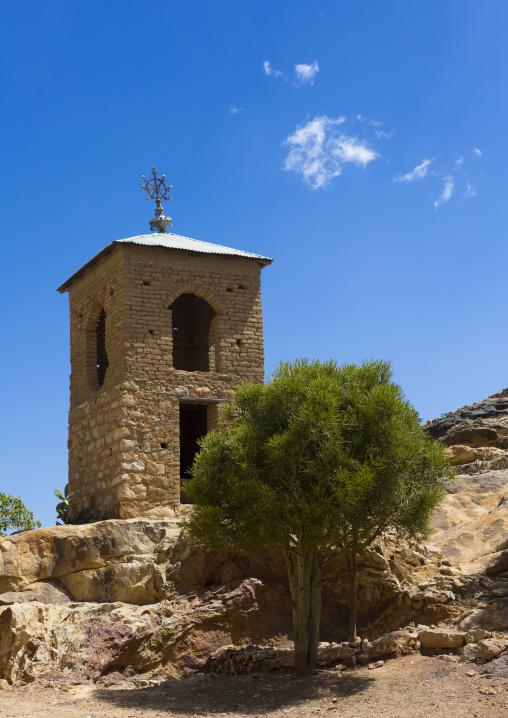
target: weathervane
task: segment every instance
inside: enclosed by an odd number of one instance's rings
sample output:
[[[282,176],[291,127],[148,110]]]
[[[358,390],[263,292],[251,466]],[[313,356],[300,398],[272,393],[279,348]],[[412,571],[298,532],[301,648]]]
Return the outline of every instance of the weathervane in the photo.
[[[145,180],[145,184],[140,187],[149,194],[146,200],[155,199],[156,203],[155,219],[149,221],[152,230],[156,229],[160,232],[163,232],[173,224],[171,218],[165,217],[161,201],[164,197],[170,201],[172,199],[167,194],[172,187],[164,185],[165,175],[162,175],[162,178],[158,178],[157,173],[153,165],[152,170],[153,177],[147,180],[143,174],[141,179]]]

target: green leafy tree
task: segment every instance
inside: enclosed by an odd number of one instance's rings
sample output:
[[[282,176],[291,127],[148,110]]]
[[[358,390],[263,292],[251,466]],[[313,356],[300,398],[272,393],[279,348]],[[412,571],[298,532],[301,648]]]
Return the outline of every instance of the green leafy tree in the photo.
[[[366,362],[358,366],[302,360],[279,365],[268,384],[243,384],[225,410],[220,428],[207,434],[195,459],[188,491],[196,507],[188,525],[192,537],[207,546],[256,553],[266,550],[280,550],[285,557],[291,594],[296,670],[301,676],[316,669],[321,607],[321,571],[323,564],[346,552],[353,557],[384,531],[393,527],[416,538],[426,535],[430,511],[440,499],[444,487],[441,477],[449,471],[443,450],[424,433],[417,415],[392,380],[390,364],[380,361]]]
[[[5,536],[7,530],[28,530],[41,527],[40,521],[34,521],[33,513],[26,508],[21,499],[4,493],[0,493],[0,536]]]
[[[62,525],[58,522],[61,521],[63,525],[69,523],[68,518],[68,498],[69,486],[68,482],[65,486],[63,494],[60,489],[55,489],[54,492],[55,496],[60,499],[59,503],[56,505],[57,519],[57,525]]]

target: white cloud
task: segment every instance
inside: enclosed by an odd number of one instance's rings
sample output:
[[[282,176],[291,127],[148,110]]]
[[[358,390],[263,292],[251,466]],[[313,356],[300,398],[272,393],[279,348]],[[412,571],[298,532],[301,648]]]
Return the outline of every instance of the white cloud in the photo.
[[[454,183],[453,178],[449,176],[444,178],[445,183],[444,188],[439,198],[434,203],[435,208],[436,208],[448,202],[452,195],[454,188]]]
[[[282,71],[276,70],[272,68],[270,62],[268,61],[264,61],[263,63],[263,67],[266,75],[275,77],[279,77],[283,75]]]
[[[345,117],[339,117],[335,119],[325,116],[320,116],[296,128],[295,132],[287,138],[285,142],[290,148],[289,152],[284,164],[284,169],[294,171],[301,174],[305,183],[313,189],[318,189],[328,184],[332,178],[341,174],[343,165],[348,162],[365,167],[370,162],[379,157],[378,153],[356,137],[349,136],[338,128],[346,122]]]
[[[464,194],[464,198],[473,197],[477,196],[476,195],[476,190],[470,183],[466,183],[466,189]]]
[[[304,84],[308,83],[308,84],[312,85],[315,77],[319,71],[319,67],[317,61],[315,61],[311,64],[299,64],[295,65],[295,72],[298,83]]]
[[[392,182],[413,182],[423,178],[427,175],[429,167],[434,161],[434,157],[433,159],[424,159],[421,164],[416,166],[412,171],[404,175],[399,175],[393,178]]]
[[[237,114],[245,110],[245,108],[238,108],[234,106],[231,106],[229,109],[229,113],[233,115]]]
[[[475,147],[474,149],[473,147],[473,153],[475,153],[480,159],[482,156],[482,151],[479,149]]]

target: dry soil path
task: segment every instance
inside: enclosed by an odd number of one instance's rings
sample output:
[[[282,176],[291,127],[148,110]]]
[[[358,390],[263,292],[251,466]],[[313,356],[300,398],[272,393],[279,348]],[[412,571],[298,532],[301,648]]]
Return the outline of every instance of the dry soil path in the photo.
[[[369,671],[366,667],[340,673],[332,670],[322,671],[308,679],[296,678],[294,674],[281,672],[241,676],[195,675],[187,679],[168,681],[159,686],[133,690],[120,687],[101,689],[91,686],[74,686],[59,688],[42,688],[34,684],[23,687],[0,691],[0,718],[117,718],[245,718],[278,718],[326,715],[336,718],[467,718],[508,718],[508,679],[467,674],[475,670],[473,664],[451,664],[439,659],[412,655],[388,662],[381,668]]]

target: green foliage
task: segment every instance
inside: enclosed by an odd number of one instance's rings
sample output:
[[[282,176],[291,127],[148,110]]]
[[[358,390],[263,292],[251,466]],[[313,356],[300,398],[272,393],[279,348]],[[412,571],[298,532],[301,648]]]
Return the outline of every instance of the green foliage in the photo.
[[[21,499],[4,493],[0,493],[0,536],[5,536],[7,530],[28,530],[41,527],[40,521],[34,521],[33,513],[26,508]]]
[[[68,524],[68,500],[69,484],[67,483],[64,489],[64,494],[59,489],[55,489],[54,492],[55,496],[61,500],[56,506],[56,510],[57,514],[56,518],[62,522],[62,524]],[[57,521],[57,525],[60,525]]]
[[[196,507],[188,526],[192,537],[213,548],[234,548],[251,553],[277,548],[285,553],[290,581],[317,582],[317,566],[346,551],[356,555],[387,529],[396,528],[400,534],[420,540],[428,534],[430,514],[444,493],[443,477],[451,473],[442,446],[427,436],[416,413],[405,399],[399,386],[393,383],[390,363],[370,360],[358,366],[302,360],[280,364],[268,384],[243,384],[226,410],[221,426],[203,439],[192,469],[193,478],[186,488]],[[309,602],[297,608],[298,583],[293,584],[293,610],[312,612]]]

